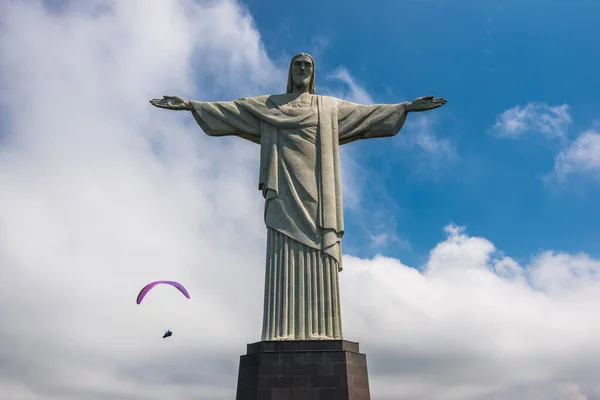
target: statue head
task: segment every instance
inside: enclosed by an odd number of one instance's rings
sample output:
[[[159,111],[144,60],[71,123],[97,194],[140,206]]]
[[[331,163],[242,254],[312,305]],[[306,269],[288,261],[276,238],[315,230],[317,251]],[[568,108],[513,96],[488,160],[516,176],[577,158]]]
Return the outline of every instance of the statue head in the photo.
[[[315,69],[314,60],[312,56],[306,53],[300,53],[293,57],[291,61],[288,75],[287,94],[291,93],[295,91],[307,91],[308,93],[315,94]]]

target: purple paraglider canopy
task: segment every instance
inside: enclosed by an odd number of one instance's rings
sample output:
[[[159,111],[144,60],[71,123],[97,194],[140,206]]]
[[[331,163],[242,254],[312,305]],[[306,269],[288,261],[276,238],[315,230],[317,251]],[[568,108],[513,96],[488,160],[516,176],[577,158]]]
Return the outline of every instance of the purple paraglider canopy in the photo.
[[[146,295],[151,289],[157,285],[162,284],[167,284],[175,287],[189,299],[190,296],[187,290],[180,283],[173,281],[154,281],[145,286],[139,293],[137,297],[136,304],[140,304]]]

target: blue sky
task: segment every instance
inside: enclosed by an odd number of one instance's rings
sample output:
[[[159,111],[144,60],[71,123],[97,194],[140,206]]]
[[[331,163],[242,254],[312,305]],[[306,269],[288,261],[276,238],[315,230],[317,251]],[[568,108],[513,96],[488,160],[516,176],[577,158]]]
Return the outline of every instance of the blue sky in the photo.
[[[443,166],[415,175],[413,154],[401,151],[390,142],[398,138],[353,144],[361,154],[360,165],[375,176],[388,193],[388,200],[376,195],[367,204],[376,209],[395,211],[389,202],[397,202],[404,212],[396,215],[395,233],[409,242],[414,252],[392,244],[380,249],[348,248],[363,239],[355,228],[358,224],[351,211],[347,213],[346,250],[362,256],[378,251],[411,262],[418,262],[443,235],[441,228],[449,222],[467,226],[471,234],[489,237],[500,250],[524,259],[542,248],[599,255],[600,188],[597,170],[584,176],[574,176],[561,183],[544,181],[543,177],[552,171],[560,143],[541,137],[532,128],[518,140],[498,138],[488,132],[499,114],[515,106],[537,101],[552,106],[567,104],[573,122],[568,128],[568,136],[573,139],[599,119],[600,53],[596,23],[600,14],[600,4],[587,0],[563,1],[379,1],[375,2],[307,1],[296,3],[250,0],[245,3],[254,18],[268,52],[273,55],[306,51],[315,53],[320,87],[326,84],[324,76],[342,64],[378,103],[398,102],[429,94],[446,97],[450,102],[442,109],[435,111],[433,130],[438,137],[448,139],[456,145],[457,159]],[[409,117],[406,127],[415,123],[414,115]]]

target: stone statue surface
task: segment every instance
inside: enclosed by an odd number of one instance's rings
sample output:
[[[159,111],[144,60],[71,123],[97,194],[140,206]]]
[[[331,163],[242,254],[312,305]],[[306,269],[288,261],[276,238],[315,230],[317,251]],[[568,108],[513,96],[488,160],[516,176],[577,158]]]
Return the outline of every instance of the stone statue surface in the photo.
[[[339,146],[361,139],[395,136],[403,127],[408,113],[431,110],[445,105],[446,99],[430,96],[420,97],[413,101],[394,104],[362,105],[327,96],[317,95],[315,91],[315,66],[313,57],[304,52],[293,57],[290,65],[286,93],[245,98],[232,101],[206,102],[189,101],[173,95],[150,100],[151,105],[165,109],[190,111],[203,131],[210,136],[238,136],[260,145],[260,169],[258,187],[265,199],[264,216],[267,232],[266,267],[262,340],[343,340],[340,307],[340,295],[338,274],[342,269],[342,255],[341,242],[344,231]]]

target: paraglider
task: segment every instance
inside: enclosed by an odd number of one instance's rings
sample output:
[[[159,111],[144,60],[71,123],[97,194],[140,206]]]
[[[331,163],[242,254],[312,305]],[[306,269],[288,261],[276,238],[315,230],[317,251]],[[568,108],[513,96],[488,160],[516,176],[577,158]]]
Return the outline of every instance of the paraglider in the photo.
[[[190,295],[183,285],[177,282],[173,281],[155,281],[148,284],[142,288],[137,297],[136,302],[139,305],[152,288],[160,284],[167,284],[172,286],[178,289],[185,297],[189,299]],[[168,330],[163,334],[163,339],[172,336],[172,331]]]
[[[173,281],[155,281],[146,285],[139,293],[136,300],[136,304],[140,304],[149,291],[156,286],[160,284],[167,284],[173,286],[179,290],[186,298],[190,298],[188,291],[180,283]]]

